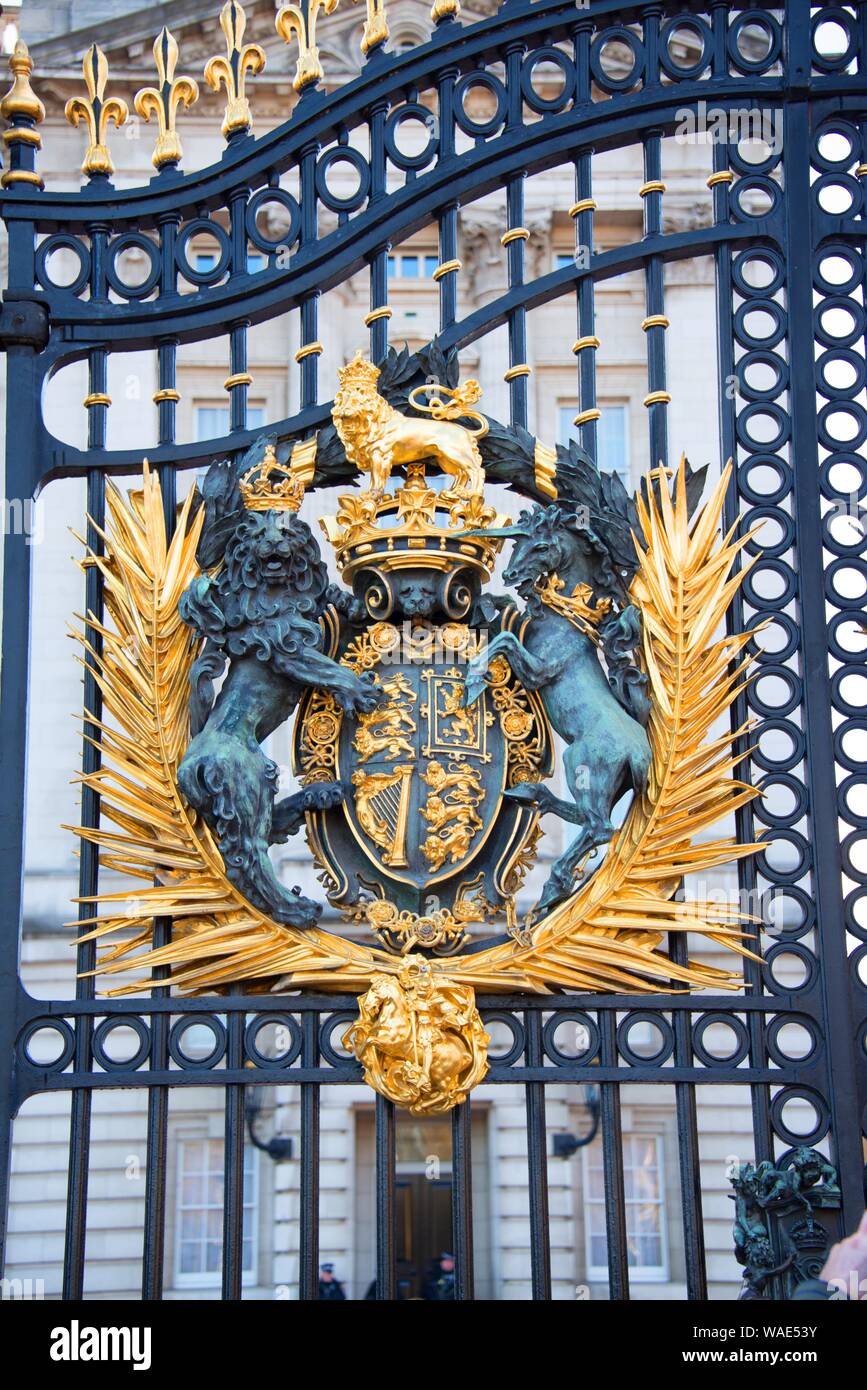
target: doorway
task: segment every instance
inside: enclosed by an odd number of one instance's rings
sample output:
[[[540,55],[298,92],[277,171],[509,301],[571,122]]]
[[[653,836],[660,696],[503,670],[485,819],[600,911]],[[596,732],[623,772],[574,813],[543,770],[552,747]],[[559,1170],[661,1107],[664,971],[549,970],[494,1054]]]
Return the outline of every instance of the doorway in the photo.
[[[404,1302],[425,1297],[425,1286],[439,1256],[452,1250],[452,1173],[451,1116],[417,1117],[398,1110],[395,1129],[396,1169],[395,1181],[396,1271],[397,1300]],[[354,1296],[363,1297],[376,1266],[373,1215],[375,1192],[374,1115],[368,1107],[356,1111],[357,1178],[355,1220],[355,1289],[361,1291]],[[490,1262],[489,1168],[487,1158],[487,1109],[477,1105],[472,1113],[473,1195],[476,1297],[488,1297],[491,1279]]]
[[[440,1256],[452,1249],[452,1190],[451,1175],[430,1180],[421,1173],[410,1173],[396,1178],[396,1276],[398,1301],[425,1298],[425,1285]]]

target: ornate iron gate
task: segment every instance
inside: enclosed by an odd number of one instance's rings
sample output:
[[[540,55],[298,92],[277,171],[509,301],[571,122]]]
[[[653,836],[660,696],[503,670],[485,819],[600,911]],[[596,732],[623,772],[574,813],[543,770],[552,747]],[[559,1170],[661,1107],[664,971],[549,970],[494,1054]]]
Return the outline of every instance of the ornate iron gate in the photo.
[[[735,631],[773,615],[775,641],[756,650],[760,675],[776,677],[786,695],[771,702],[756,681],[732,710],[736,728],[752,717],[754,779],[790,791],[790,811],[743,807],[737,818],[741,842],[766,829],[765,850],[740,864],[741,886],[758,900],[776,890],[786,898],[787,922],[759,963],[747,960],[744,995],[486,997],[482,1017],[504,1021],[514,1045],[493,1062],[489,1080],[525,1088],[534,1298],[550,1297],[545,1097],[547,1083],[593,1083],[600,1088],[611,1297],[629,1297],[619,1093],[622,1083],[675,1086],[688,1297],[706,1297],[695,1095],[697,1083],[750,1087],[756,1159],[829,1137],[848,1230],[863,1210],[862,1128],[867,1100],[867,941],[864,772],[846,735],[866,728],[858,619],[867,571],[856,537],[833,526],[850,490],[835,484],[838,463],[856,469],[865,495],[865,182],[867,178],[867,5],[633,4],[508,0],[488,19],[463,27],[454,0],[436,0],[431,41],[399,55],[381,47],[382,6],[369,4],[367,62],[360,78],[328,95],[318,85],[308,44],[319,0],[304,0],[294,19],[307,58],[301,98],[287,123],[260,139],[250,138],[237,83],[239,49],[229,34],[231,104],[224,158],[202,172],[178,173],[171,63],[154,98],[165,126],[158,176],[142,189],[113,189],[104,159],[105,93],[95,74],[90,111],[96,126],[87,181],[79,194],[42,189],[37,169],[39,107],[30,94],[26,51],[11,59],[18,80],[2,105],[9,156],[1,208],[9,230],[9,273],[1,317],[8,367],[6,497],[28,499],[51,477],[86,476],[89,544],[99,547],[107,478],[141,469],[138,449],[106,450],[108,356],[145,348],[159,354],[159,445],[152,452],[172,525],[175,470],[247,448],[247,329],[289,309],[300,310],[300,412],[272,428],[283,438],[301,438],[327,421],[317,376],[319,294],[368,268],[370,357],[377,362],[389,346],[388,251],[419,228],[438,225],[440,343],[459,349],[507,325],[512,426],[527,427],[526,325],[529,311],[560,296],[575,296],[581,442],[596,453],[594,290],[599,283],[635,269],[646,277],[647,415],[652,460],[668,459],[664,265],[687,257],[712,256],[717,276],[716,398],[723,456],[735,458],[727,520],[745,526],[768,517],[779,529],[732,605]],[[64,1296],[78,1298],[84,1285],[91,1099],[96,1088],[147,1088],[148,1114],[143,1297],[162,1296],[169,1087],[210,1084],[225,1094],[224,1299],[240,1297],[245,1087],[290,1083],[301,1088],[301,1298],[317,1298],[320,1087],[361,1081],[361,1069],[331,1042],[344,1015],[329,996],[177,998],[158,987],[150,999],[101,999],[84,973],[74,1000],[36,1001],[21,987],[17,966],[22,880],[31,554],[21,533],[4,541],[2,755],[2,1160],[4,1190],[13,1115],[26,1098],[50,1089],[72,1092]],[[556,166],[573,166],[575,246],[593,246],[595,154],[629,144],[644,150],[643,237],[528,280],[523,232],[526,177]],[[663,143],[690,109],[697,119],[761,108],[781,132],[762,164],[747,163],[728,138],[705,145],[713,221],[692,231],[663,231]],[[462,321],[457,318],[458,208],[497,188],[507,190],[509,291]],[[175,442],[177,347],[230,332],[231,434],[201,446]],[[77,358],[89,363],[88,448],[79,452],[51,437],[41,414],[42,389],[52,371]],[[376,1097],[377,1297],[395,1296],[394,1110]],[[473,1297],[469,1102],[453,1113],[453,1214],[458,1298]],[[301,1053],[285,1071],[255,1048],[257,1026],[271,1016],[286,1018]],[[180,1024],[208,1020],[221,1043],[210,1067],[192,1066],[179,1044]],[[142,1049],[132,1064],[113,1064],[104,1039],[119,1020],[136,1030]],[[580,1059],[562,1054],[553,1034],[563,1018],[579,1020],[591,1041]],[[30,1059],[27,1040],[46,1025],[61,1035],[60,1056],[48,1067]],[[628,1046],[630,1025],[645,1018],[659,1025],[662,1047],[650,1059]],[[202,271],[188,261],[189,240],[204,229],[220,246],[215,265]],[[77,258],[80,273],[64,288],[50,279],[50,252],[61,247]],[[289,227],[275,242],[262,235],[257,214],[267,203],[281,204]],[[735,1049],[722,1060],[702,1040],[715,1019],[735,1029]],[[146,279],[130,288],[116,267],[128,247],[147,257]],[[98,850],[83,842],[79,892],[98,892]],[[426,149],[407,156],[397,134],[412,119],[428,126]],[[813,1107],[812,1132],[792,1132],[785,1111],[792,1098]],[[339,163],[355,170],[357,191],[336,197],[326,175]],[[810,1037],[806,1055],[790,1056],[780,1034],[794,1020]],[[103,609],[100,574],[88,569],[85,610],[98,621]],[[533,76],[545,64],[560,73],[559,91],[539,93]],[[468,115],[465,98],[482,89],[491,101],[489,119]],[[98,729],[89,725],[84,771],[98,767]],[[248,242],[269,259],[264,273],[247,274]],[[85,673],[85,709],[100,710],[92,666]],[[98,824],[98,798],[84,791],[83,825]],[[337,228],[317,235],[319,207],[337,213]],[[791,989],[782,964],[801,963],[804,983]],[[93,942],[79,947],[79,971],[93,968]],[[831,363],[848,363],[849,386],[835,384]],[[766,367],[772,384],[755,385],[754,365]],[[280,185],[287,172],[297,175],[297,196]],[[180,296],[179,275],[199,288]]]

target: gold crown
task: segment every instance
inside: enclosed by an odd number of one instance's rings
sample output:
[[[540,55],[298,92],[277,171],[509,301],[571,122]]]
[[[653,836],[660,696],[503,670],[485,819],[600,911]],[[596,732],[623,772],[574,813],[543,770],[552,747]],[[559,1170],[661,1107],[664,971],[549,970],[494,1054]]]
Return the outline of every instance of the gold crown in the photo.
[[[245,507],[252,511],[279,510],[297,512],[303,500],[308,483],[312,480],[315,463],[316,437],[293,446],[289,468],[279,462],[273,444],[267,445],[263,459],[251,467],[240,481],[239,488]]]
[[[498,514],[478,496],[447,500],[429,486],[423,463],[406,464],[406,482],[394,492],[379,498],[370,493],[341,495],[337,516],[320,518],[320,526],[335,550],[336,564],[346,582],[360,569],[371,564],[385,571],[422,567],[446,571],[461,563],[480,572],[483,581],[490,578],[504,539],[493,535],[468,536],[465,532],[506,525],[510,518]]]
[[[375,385],[380,375],[380,369],[368,360],[363,358],[359,349],[348,364],[338,370],[338,377],[341,386],[350,386],[361,382]]]

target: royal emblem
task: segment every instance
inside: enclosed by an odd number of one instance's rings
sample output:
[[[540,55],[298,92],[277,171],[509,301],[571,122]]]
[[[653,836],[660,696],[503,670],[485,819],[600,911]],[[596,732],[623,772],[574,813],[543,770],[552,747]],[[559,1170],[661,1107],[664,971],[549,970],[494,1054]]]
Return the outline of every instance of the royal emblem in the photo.
[[[735,907],[675,896],[681,880],[756,849],[714,837],[709,828],[756,793],[733,778],[732,739],[714,726],[745,680],[747,635],[719,635],[741,574],[731,572],[747,538],[719,534],[728,468],[701,507],[702,475],[653,469],[634,498],[575,445],[554,450],[481,414],[478,383],[458,381],[457,364],[434,345],[421,354],[391,353],[378,367],[357,356],[341,370],[332,423],[308,440],[260,439],[241,459],[217,461],[181,509],[168,545],[158,481],[145,464],[143,489],[127,499],[110,487],[105,552],[85,559],[102,570],[108,616],[98,662],[105,712],[102,767],[83,779],[101,795],[103,825],[78,831],[100,845],[106,863],[147,882],[134,895],[104,897],[91,934],[121,937],[99,961],[101,973],[166,965],[177,990],[314,988],[361,995],[359,1019],[345,1036],[371,1085],[417,1113],[450,1109],[485,1075],[487,1038],[475,1004],[479,991],[668,990],[672,984],[737,988],[738,975],[666,953],[668,934],[687,930],[743,953],[746,920]],[[319,901],[280,879],[270,848],[303,831],[323,886]],[[562,820],[568,832],[530,909],[519,908],[519,893],[538,852],[545,813]],[[336,484],[346,489],[320,525],[340,582],[331,582],[318,538],[297,513],[309,490]],[[285,785],[262,743],[290,720],[295,787]],[[495,511],[487,488],[498,481],[533,503],[514,520]],[[502,576],[511,594],[492,592],[495,567],[506,540],[513,542]],[[171,942],[153,947],[156,917],[172,920]]]
[[[336,548],[339,566],[372,620],[361,630],[333,625],[329,655],[358,677],[367,676],[380,697],[374,707],[346,713],[336,698],[310,692],[295,725],[294,763],[302,785],[312,789],[337,777],[346,792],[337,805],[312,812],[309,817],[330,900],[356,921],[365,921],[385,940],[452,950],[462,941],[466,924],[502,917],[514,923],[515,861],[529,849],[539,813],[509,796],[514,787],[549,774],[553,767],[550,731],[541,700],[522,686],[505,662],[477,700],[468,701],[468,673],[503,622],[487,620],[478,599],[502,542],[484,532],[469,536],[465,513],[498,521],[475,492],[437,493],[428,486],[423,463],[408,463],[406,481],[391,494],[342,497],[339,517],[323,519],[323,528]]]

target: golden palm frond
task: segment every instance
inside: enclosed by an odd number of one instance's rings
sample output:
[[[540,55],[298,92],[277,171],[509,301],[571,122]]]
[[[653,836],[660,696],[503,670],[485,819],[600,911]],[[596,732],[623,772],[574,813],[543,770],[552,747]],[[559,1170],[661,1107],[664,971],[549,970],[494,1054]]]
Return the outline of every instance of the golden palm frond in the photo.
[[[100,846],[102,863],[137,880],[135,889],[92,899],[109,910],[83,924],[91,928],[81,940],[121,936],[100,955],[96,973],[140,972],[139,980],[112,993],[149,987],[148,970],[170,966],[172,985],[192,993],[245,983],[245,987],[361,992],[376,971],[398,971],[402,962],[391,955],[320,930],[299,931],[277,924],[250,906],[226,878],[218,847],[207,827],[187,807],[176,785],[177,766],[189,739],[188,677],[199,644],[178,613],[179,598],[198,570],[195,553],[202,518],[185,503],[171,545],[166,545],[159,480],[145,465],[143,491],[125,499],[110,486],[104,557],[88,555],[105,577],[106,624],[88,615],[86,631],[76,633],[95,668],[104,707],[101,735],[102,767],[82,779],[100,795],[104,827],[75,832]],[[671,500],[666,487],[649,485],[640,512],[639,566],[631,592],[643,615],[643,659],[654,701],[648,729],[653,761],[646,792],[635,800],[600,869],[567,901],[553,910],[534,929],[530,945],[516,939],[467,957],[433,962],[432,969],[481,990],[578,990],[656,992],[672,987],[737,987],[737,976],[702,963],[676,964],[658,948],[666,932],[696,932],[733,951],[744,952],[744,913],[709,901],[674,901],[684,874],[700,874],[759,848],[725,839],[694,839],[757,793],[730,775],[739,760],[732,751],[744,728],[706,740],[744,685],[746,635],[715,637],[745,570],[732,575],[732,566],[747,539],[717,533],[730,469],[726,469],[708,503],[690,528],[682,468]],[[154,917],[172,920],[170,944],[151,950]],[[87,633],[99,633],[103,650],[98,656]]]
[[[328,978],[337,969],[347,970],[351,980],[357,951],[350,943],[313,931],[302,934],[272,922],[250,907],[225,877],[220,851],[208,828],[186,804],[176,784],[177,767],[189,740],[189,674],[200,642],[180,617],[180,596],[198,571],[196,551],[204,510],[191,519],[193,492],[180,510],[174,535],[167,546],[160,481],[145,463],[142,492],[131,493],[128,503],[110,482],[107,491],[107,530],[102,534],[105,556],[89,553],[84,563],[98,565],[104,579],[105,623],[88,614],[85,628],[72,633],[89,657],[103,701],[103,720],[85,717],[100,732],[102,767],[80,779],[100,795],[100,828],[69,827],[99,847],[101,864],[136,880],[132,888],[78,900],[109,910],[75,924],[90,928],[78,941],[122,937],[100,956],[95,973],[106,974],[171,965],[173,982],[187,989],[205,989],[231,981],[269,979],[292,966],[296,956]],[[158,916],[172,921],[172,941],[159,949],[151,949],[153,921]],[[110,993],[148,987],[145,979]],[[101,639],[101,654],[93,646],[94,635]]]
[[[732,752],[746,727],[706,740],[742,690],[749,661],[741,658],[751,633],[715,638],[733,596],[754,560],[732,574],[733,564],[750,537],[719,536],[718,530],[731,469],[729,465],[691,528],[688,519],[685,467],[681,464],[672,501],[667,486],[649,477],[645,500],[638,503],[642,535],[637,541],[639,566],[630,591],[643,617],[643,661],[653,699],[648,729],[652,760],[646,792],[634,802],[601,867],[569,900],[551,911],[532,933],[532,943],[519,951],[508,945],[470,958],[454,974],[481,989],[512,987],[533,989],[658,990],[674,980],[688,986],[738,987],[739,977],[697,961],[678,966],[656,949],[668,931],[696,932],[731,950],[747,955],[742,927],[754,920],[736,908],[706,900],[674,901],[674,895],[686,874],[703,874],[734,859],[755,853],[760,844],[739,844],[728,838],[695,838],[757,795],[756,789],[730,776],[742,756]]]

